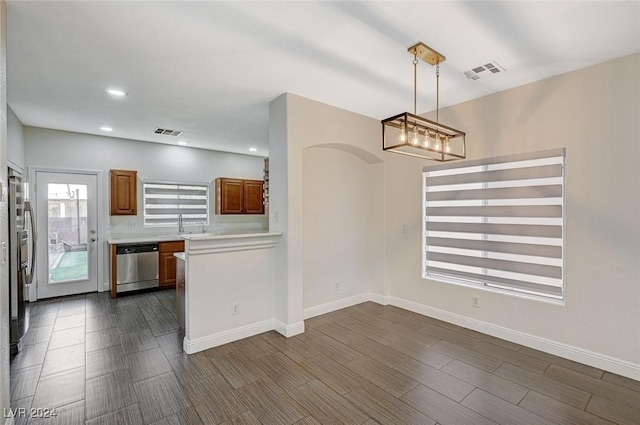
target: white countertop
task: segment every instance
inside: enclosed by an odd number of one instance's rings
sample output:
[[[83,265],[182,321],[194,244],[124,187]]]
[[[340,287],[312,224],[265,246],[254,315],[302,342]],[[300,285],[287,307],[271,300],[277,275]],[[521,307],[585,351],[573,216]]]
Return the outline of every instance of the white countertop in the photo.
[[[185,262],[186,258],[185,252],[176,252],[172,255],[175,257]]]
[[[108,243],[111,244],[144,243],[148,243],[170,241],[178,241],[183,240],[182,236],[178,234],[173,234],[169,235],[133,235],[122,237],[112,237],[108,238]]]
[[[197,241],[221,239],[248,238],[275,236],[281,236],[282,232],[258,232],[254,231],[226,231],[206,233],[202,233],[159,235],[128,235],[124,237],[116,237],[108,238],[108,244],[115,244],[140,243],[148,243],[168,241],[177,241],[184,240]]]

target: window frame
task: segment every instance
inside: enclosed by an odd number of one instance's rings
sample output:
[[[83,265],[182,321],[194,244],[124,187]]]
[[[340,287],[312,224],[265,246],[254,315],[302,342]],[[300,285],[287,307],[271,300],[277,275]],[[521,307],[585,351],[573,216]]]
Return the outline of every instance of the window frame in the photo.
[[[564,305],[566,299],[566,148],[423,167],[422,182],[422,278]],[[429,173],[445,171],[445,175],[452,170],[453,172],[447,176],[471,170],[463,170],[471,167],[481,167],[481,171],[475,173],[484,174],[493,170],[487,170],[504,163],[508,169],[523,169],[524,167],[509,167],[509,164],[523,161],[556,161],[556,165],[560,165],[561,175],[553,177],[561,183],[561,195],[553,199],[554,203],[543,204],[547,206],[553,205],[561,207],[561,217],[554,220],[558,222],[553,224],[553,219],[546,224],[536,225],[536,227],[548,227],[549,228],[561,226],[560,236],[554,238],[554,241],[540,244],[545,247],[560,247],[560,258],[550,262],[552,267],[560,268],[559,286],[544,283],[531,284],[528,290],[512,284],[505,284],[509,279],[501,279],[487,274],[487,269],[491,269],[491,273],[495,274],[496,270],[502,273],[499,268],[483,268],[477,265],[476,270],[463,276],[466,265],[449,261],[450,275],[446,271],[433,271],[438,268],[429,265],[429,256],[438,258],[437,251],[446,252],[446,244],[428,244],[427,239],[431,237],[433,242],[434,231],[427,229],[429,223],[437,223],[440,218],[433,220],[427,213],[428,206],[433,208],[434,201],[427,201],[427,194],[437,192],[433,191],[434,185],[430,186],[428,179],[435,176],[430,176]],[[468,216],[478,221],[469,220],[468,217],[454,217],[441,226],[446,229],[447,225],[455,229],[448,232],[456,232],[454,223],[460,218],[460,223],[472,223],[472,224],[504,224],[513,219],[518,226],[524,226],[525,224],[509,216],[489,217],[486,216]],[[456,238],[453,245],[465,245],[466,242],[472,245],[477,240],[491,245],[492,242],[500,239],[495,238],[496,235],[488,232],[478,232],[474,237],[463,235],[446,236]],[[475,252],[467,258],[480,258],[480,264],[488,259],[489,262],[500,263],[495,261],[504,253],[500,252],[496,258],[496,252],[487,249],[473,248]],[[514,205],[538,205],[536,198],[515,198],[512,205],[508,201],[504,204],[513,206]],[[536,242],[521,242],[512,240],[508,244],[537,244]],[[510,187],[508,185],[516,180],[504,180],[499,182],[506,185],[497,187]],[[487,182],[479,181],[477,184],[482,184],[482,188],[491,190]],[[547,289],[550,292],[537,291],[530,288],[535,286]],[[529,189],[534,186],[515,184],[514,187]],[[439,206],[450,206],[445,202],[453,200],[447,199],[444,202],[434,203]],[[483,202],[480,205],[487,206],[487,199],[480,199],[475,202]],[[559,295],[551,293],[551,288],[559,288]],[[465,202],[456,204],[461,206],[477,206],[472,203],[465,205]],[[523,262],[523,264],[540,265],[537,262]],[[506,255],[515,255],[518,258],[518,253],[506,252]],[[458,193],[465,190],[475,190],[477,187],[462,189]],[[518,204],[516,201],[525,201],[525,204]],[[487,254],[490,253],[492,258],[489,260]],[[505,261],[518,261],[512,258]],[[500,202],[491,205],[501,205]],[[527,201],[533,202],[531,204],[526,204]],[[443,187],[443,191],[450,191]],[[464,246],[464,249],[473,249]],[[479,251],[483,256],[478,256]],[[450,217],[444,214],[442,217]],[[493,280],[492,276],[499,280]],[[530,275],[538,276],[536,273]],[[456,202],[460,202],[458,197]],[[539,202],[546,198],[541,198]],[[540,220],[542,224],[545,220]],[[470,276],[475,275],[475,279]],[[435,226],[431,225],[432,230]],[[495,180],[489,182],[495,183]],[[455,189],[449,193],[455,192]],[[466,258],[459,260],[464,261]]]

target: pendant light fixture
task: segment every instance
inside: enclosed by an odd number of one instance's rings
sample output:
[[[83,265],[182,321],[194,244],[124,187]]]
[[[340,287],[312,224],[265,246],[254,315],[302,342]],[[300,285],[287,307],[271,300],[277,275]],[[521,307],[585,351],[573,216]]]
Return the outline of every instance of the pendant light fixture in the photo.
[[[406,112],[393,116],[382,121],[383,137],[383,150],[438,161],[447,161],[466,158],[465,133],[439,123],[439,65],[446,60],[444,56],[420,42],[407,50],[414,56],[414,107],[413,114]],[[436,67],[436,120],[432,121],[417,115],[417,70],[418,58]]]

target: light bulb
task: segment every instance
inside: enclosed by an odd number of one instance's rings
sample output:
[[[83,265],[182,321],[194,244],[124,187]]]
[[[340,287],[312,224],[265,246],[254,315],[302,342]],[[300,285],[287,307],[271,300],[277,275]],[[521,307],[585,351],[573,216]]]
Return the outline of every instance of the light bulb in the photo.
[[[406,140],[406,135],[404,122],[401,126],[400,132],[400,136],[399,138],[400,142],[404,143]]]
[[[418,135],[417,126],[416,128],[414,128],[412,144],[417,146],[419,144]]]
[[[449,136],[445,136],[444,142],[445,146],[445,152],[449,153],[451,149],[450,150]]]

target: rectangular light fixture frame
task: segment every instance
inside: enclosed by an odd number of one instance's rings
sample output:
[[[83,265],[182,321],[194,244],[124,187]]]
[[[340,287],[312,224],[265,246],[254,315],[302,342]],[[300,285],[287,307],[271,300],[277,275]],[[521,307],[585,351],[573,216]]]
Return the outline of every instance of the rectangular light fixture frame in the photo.
[[[466,159],[466,150],[465,133],[461,131],[438,123],[408,112],[404,112],[381,121],[383,129],[383,150],[416,157],[444,162],[452,160]]]

